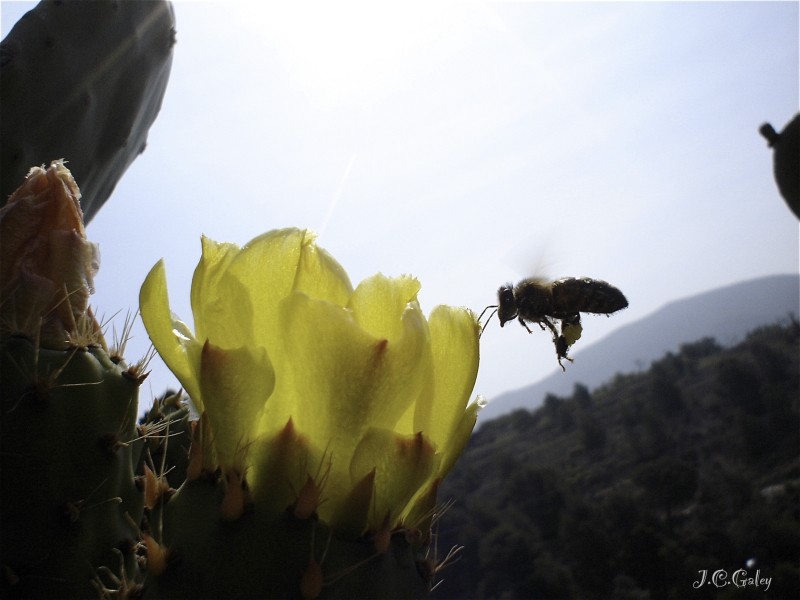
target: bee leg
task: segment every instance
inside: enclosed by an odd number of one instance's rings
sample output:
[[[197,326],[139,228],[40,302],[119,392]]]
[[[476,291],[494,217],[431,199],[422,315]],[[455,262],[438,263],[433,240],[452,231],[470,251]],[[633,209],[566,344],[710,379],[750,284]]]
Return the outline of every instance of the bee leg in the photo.
[[[568,349],[569,347],[566,340],[562,334],[554,339],[555,346],[558,362],[564,372],[566,371],[565,367],[562,362],[562,359],[565,359],[571,362],[574,360],[567,355]]]
[[[525,322],[521,316],[517,318],[518,319],[521,325],[526,329],[529,334],[534,332],[532,332],[532,331]]]
[[[560,335],[554,325],[549,318],[545,317],[539,323],[540,327],[544,332],[545,326],[549,328],[554,337],[554,341]]]

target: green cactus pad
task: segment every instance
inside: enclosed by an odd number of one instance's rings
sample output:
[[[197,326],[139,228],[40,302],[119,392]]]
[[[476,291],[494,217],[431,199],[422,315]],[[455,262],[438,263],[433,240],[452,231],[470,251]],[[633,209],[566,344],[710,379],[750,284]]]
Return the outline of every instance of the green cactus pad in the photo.
[[[143,444],[135,439],[138,384],[123,367],[110,360],[103,349],[94,348],[65,351],[39,349],[28,339],[6,336],[0,339],[0,462],[2,469],[0,520],[3,541],[0,559],[4,574],[0,584],[1,597],[38,598],[96,597],[98,581],[110,585],[104,566],[120,578],[120,553],[128,573],[135,573],[135,547],[138,542],[138,526],[142,513],[142,495],[135,485],[133,468]]]
[[[414,548],[402,532],[394,533],[387,551],[376,553],[374,541],[369,539],[345,539],[338,537],[322,522],[315,518],[297,519],[288,511],[277,516],[260,514],[257,506],[251,506],[240,519],[231,522],[220,519],[220,507],[224,494],[224,483],[202,478],[184,484],[164,509],[161,545],[167,549],[167,562],[165,572],[147,579],[145,598],[231,598],[418,598],[425,597],[429,590],[429,582],[420,571]],[[315,568],[312,562],[321,568],[322,579],[316,596],[301,584]],[[150,523],[156,529],[160,518],[157,514]]]
[[[148,132],[160,109],[171,69],[175,21],[171,3],[160,1],[113,2],[109,0],[73,2],[45,0],[24,16],[3,41],[0,50],[3,83],[0,94],[4,114],[0,126],[0,207],[5,202],[31,167],[64,158],[83,191],[82,206],[85,222],[89,223],[110,194],[127,168],[144,149]]]

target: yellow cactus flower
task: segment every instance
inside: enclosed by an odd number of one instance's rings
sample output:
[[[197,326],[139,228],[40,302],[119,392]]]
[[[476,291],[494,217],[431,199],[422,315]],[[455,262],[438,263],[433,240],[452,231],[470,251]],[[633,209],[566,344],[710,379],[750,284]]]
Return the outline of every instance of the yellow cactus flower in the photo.
[[[223,472],[241,473],[257,509],[278,513],[293,505],[298,517],[315,513],[344,533],[356,535],[385,528],[414,527],[428,515],[434,503],[436,488],[462,451],[475,424],[478,406],[469,402],[478,369],[478,325],[474,314],[468,309],[438,306],[426,320],[416,298],[421,285],[414,278],[374,275],[353,289],[345,270],[326,252],[315,245],[313,234],[296,228],[268,232],[242,247],[202,239],[202,257],[194,275],[191,292],[194,332],[170,312],[163,260],[155,265],[143,284],[140,296],[140,313],[157,350],[207,418],[216,459]]]

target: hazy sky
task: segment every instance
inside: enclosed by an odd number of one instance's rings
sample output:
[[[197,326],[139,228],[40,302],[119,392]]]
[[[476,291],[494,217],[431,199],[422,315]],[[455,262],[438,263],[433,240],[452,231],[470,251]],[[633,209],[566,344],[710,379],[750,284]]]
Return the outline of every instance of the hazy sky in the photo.
[[[176,2],[177,41],[171,78],[160,116],[151,130],[146,152],[135,161],[87,232],[101,247],[102,263],[93,304],[104,315],[136,309],[139,286],[156,260],[165,257],[173,310],[190,321],[189,284],[200,252],[200,235],[242,244],[270,228],[304,226],[320,233],[319,243],[342,263],[355,283],[372,273],[413,274],[422,282],[420,301],[426,312],[441,303],[467,306],[478,312],[494,302],[498,285],[536,274],[553,278],[584,275],[607,280],[624,290],[631,307],[611,318],[587,317],[576,353],[617,328],[649,314],[671,300],[760,275],[798,272],[798,224],[779,196],[772,177],[772,156],[756,129],[766,120],[780,130],[798,110],[798,2],[610,3],[380,2],[346,3],[260,2]],[[528,336],[518,325],[500,329],[494,321],[482,339],[481,370],[475,392],[489,397],[532,383],[558,368],[548,334]],[[143,404],[176,380],[156,361],[142,392]],[[30,4],[2,2],[3,37]],[[140,324],[126,354],[138,359],[150,344]]]

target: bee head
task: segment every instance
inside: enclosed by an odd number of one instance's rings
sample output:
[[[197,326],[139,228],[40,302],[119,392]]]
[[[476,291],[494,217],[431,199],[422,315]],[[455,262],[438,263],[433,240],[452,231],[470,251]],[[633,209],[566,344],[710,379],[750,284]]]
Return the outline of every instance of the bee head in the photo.
[[[507,322],[517,317],[518,313],[518,310],[512,285],[508,284],[499,288],[498,293],[498,312],[497,312],[501,327]]]

